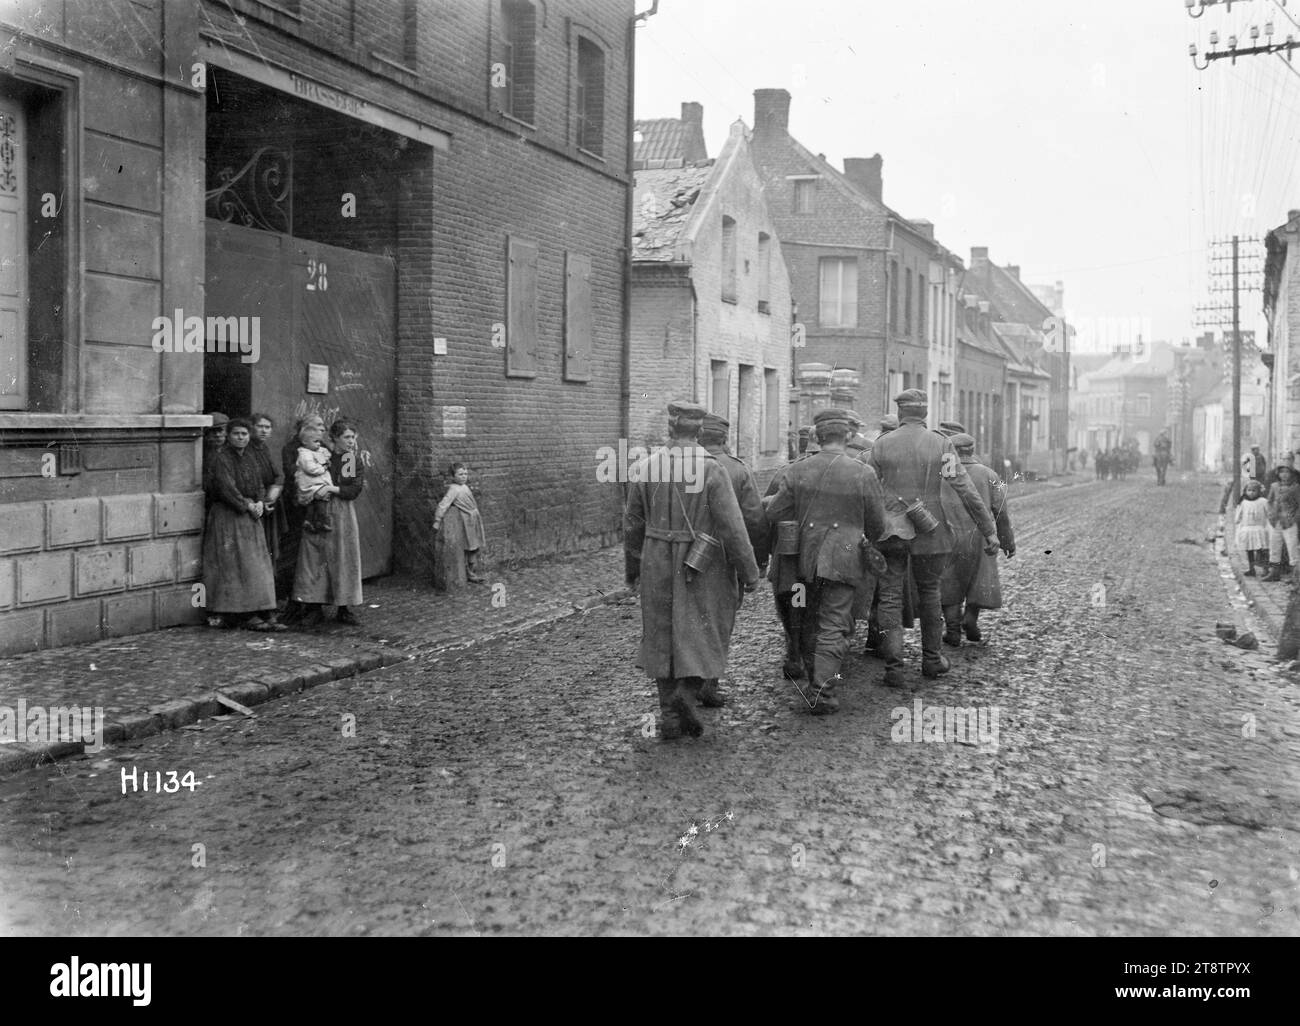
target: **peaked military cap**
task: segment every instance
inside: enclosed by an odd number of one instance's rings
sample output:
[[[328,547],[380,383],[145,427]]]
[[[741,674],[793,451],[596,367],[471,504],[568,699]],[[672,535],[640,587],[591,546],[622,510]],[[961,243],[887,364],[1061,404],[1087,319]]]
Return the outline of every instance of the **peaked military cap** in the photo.
[[[680,421],[695,421],[702,422],[709,413],[702,405],[691,401],[680,400],[669,403],[667,409],[668,415],[675,417]]]
[[[950,440],[956,449],[969,449],[973,450],[976,444],[976,440],[970,435],[962,431],[951,436]]]
[[[925,392],[918,389],[907,389],[898,395],[895,399],[895,403],[901,407],[906,406],[928,406],[928,398]]]
[[[938,426],[938,431],[950,436],[965,432],[964,426],[958,422],[952,421],[943,421]]]
[[[833,423],[841,423],[847,427],[851,425],[851,416],[849,412],[838,408],[826,408],[818,411],[814,417],[814,426],[820,426]]]
[[[897,429],[899,425],[898,417],[894,414],[887,414],[880,420],[880,427],[882,431],[891,431]]]

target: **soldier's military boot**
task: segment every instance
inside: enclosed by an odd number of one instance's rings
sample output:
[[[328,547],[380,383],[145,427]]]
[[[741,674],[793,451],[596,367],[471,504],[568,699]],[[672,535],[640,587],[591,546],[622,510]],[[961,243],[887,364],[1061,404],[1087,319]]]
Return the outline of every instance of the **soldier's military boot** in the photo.
[[[978,625],[978,620],[979,610],[967,607],[962,623],[962,628],[968,641],[977,642],[982,641],[982,634]]]
[[[718,679],[704,679],[698,693],[699,705],[709,708],[723,708],[726,703],[726,696],[718,691]]]
[[[702,723],[695,714],[694,706],[702,684],[701,678],[696,677],[678,678],[672,695],[671,707],[677,716],[681,734],[697,738],[703,734],[704,728]]]
[[[1268,575],[1262,579],[1266,582],[1281,582],[1281,563],[1270,563]]]
[[[902,658],[903,644],[902,627],[897,627],[890,630],[881,630],[879,653],[885,659],[886,667],[883,683],[886,687],[899,688],[906,684]]]
[[[943,606],[943,615],[945,623],[945,629],[942,640],[944,644],[954,647],[961,647],[962,640],[961,605]]]
[[[656,683],[658,691],[660,707],[658,729],[660,738],[664,740],[673,740],[682,737],[682,729],[679,715],[673,704],[673,697],[676,690],[676,681],[671,678],[657,678]]]
[[[813,715],[829,715],[838,712],[840,705],[835,693],[835,680],[832,675],[819,684],[814,683],[815,678],[811,678],[805,688],[804,693],[805,699],[809,705],[808,711]]]

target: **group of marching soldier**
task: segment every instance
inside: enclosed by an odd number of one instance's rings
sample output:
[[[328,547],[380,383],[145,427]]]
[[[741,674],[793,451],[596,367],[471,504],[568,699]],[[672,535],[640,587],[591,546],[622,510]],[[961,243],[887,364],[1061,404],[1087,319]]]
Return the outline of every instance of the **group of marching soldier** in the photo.
[[[1001,605],[996,553],[1015,553],[1004,485],[994,472],[974,459],[976,441],[956,422],[928,430],[926,393],[911,388],[897,397],[898,417],[885,417],[874,440],[865,436],[863,420],[851,411],[833,408],[817,412],[805,452],[778,472],[761,498],[751,472],[726,449],[728,423],[693,402],[674,402],[668,406],[669,441],[632,468],[624,523],[627,584],[640,590],[643,627],[638,663],[659,687],[660,735],[666,739],[703,733],[694,705],[721,706],[726,700],[717,690],[740,600],[755,588],[765,561],[787,643],[783,669],[815,716],[836,712],[842,665],[858,620],[868,620],[866,648],[884,658],[886,687],[904,685],[903,628],[921,621],[922,675],[933,679],[950,670],[941,646],[980,640],[979,611]]]

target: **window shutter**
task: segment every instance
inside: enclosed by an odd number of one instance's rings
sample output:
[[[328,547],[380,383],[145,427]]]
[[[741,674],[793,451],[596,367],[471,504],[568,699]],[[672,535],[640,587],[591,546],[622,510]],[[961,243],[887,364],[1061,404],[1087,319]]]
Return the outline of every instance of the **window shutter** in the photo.
[[[536,377],[538,361],[537,298],[537,270],[538,248],[536,243],[512,237],[509,241],[508,256],[507,298],[508,310],[506,375],[512,377]]]
[[[585,382],[590,380],[593,342],[591,284],[591,261],[589,256],[576,253],[566,253],[565,339],[564,380]]]

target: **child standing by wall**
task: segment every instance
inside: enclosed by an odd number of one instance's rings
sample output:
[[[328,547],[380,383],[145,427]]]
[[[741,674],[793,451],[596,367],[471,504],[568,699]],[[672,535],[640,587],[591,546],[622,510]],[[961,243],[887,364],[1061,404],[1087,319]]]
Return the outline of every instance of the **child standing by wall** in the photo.
[[[321,442],[317,436],[300,445],[294,473],[298,504],[308,507],[303,529],[309,532],[328,532],[332,530],[332,523],[328,491],[322,495],[322,490],[333,486],[330,471],[331,452]]]
[[[1275,582],[1281,580],[1281,565],[1284,546],[1293,566],[1297,563],[1297,549],[1300,538],[1298,523],[1300,519],[1300,488],[1296,482],[1293,461],[1289,458],[1277,464],[1277,479],[1270,487],[1268,498],[1269,519],[1271,524],[1270,539],[1270,569],[1267,581]]]
[[[1268,502],[1262,496],[1262,487],[1258,481],[1252,480],[1246,486],[1244,497],[1236,509],[1235,518],[1236,529],[1234,534],[1235,548],[1246,553],[1249,565],[1246,576],[1256,576],[1256,564],[1263,568],[1267,564],[1269,537]]]
[[[473,583],[481,583],[486,579],[478,573],[478,555],[483,543],[483,530],[481,517],[473,494],[468,486],[469,472],[463,463],[453,463],[448,470],[453,480],[435,512],[434,529],[437,533],[436,552],[435,587],[441,590],[462,586],[466,580]]]

